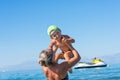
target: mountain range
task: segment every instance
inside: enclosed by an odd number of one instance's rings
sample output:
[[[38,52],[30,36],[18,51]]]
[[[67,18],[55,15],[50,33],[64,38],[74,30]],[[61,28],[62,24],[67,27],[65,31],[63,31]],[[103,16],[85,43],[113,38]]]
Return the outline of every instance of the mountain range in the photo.
[[[115,64],[120,64],[120,53],[118,53],[109,55],[99,56],[95,57],[98,58],[104,61],[105,63],[110,65]],[[87,62],[85,61],[89,62],[94,58],[89,58],[83,57],[81,61],[84,61]]]
[[[37,61],[34,60],[30,61],[32,60],[25,62],[24,62],[20,64],[6,67],[7,68],[0,69],[0,71],[5,71],[18,70],[30,70],[37,69],[41,69],[41,68]],[[120,64],[120,53],[115,54],[109,55],[104,56],[96,57],[102,59],[105,63],[110,65],[115,64]],[[82,61],[90,62],[90,59],[88,58],[82,58],[81,62]]]
[[[120,53],[116,53],[118,54],[115,54],[104,56],[101,57],[106,63],[111,65],[114,64],[120,64]]]

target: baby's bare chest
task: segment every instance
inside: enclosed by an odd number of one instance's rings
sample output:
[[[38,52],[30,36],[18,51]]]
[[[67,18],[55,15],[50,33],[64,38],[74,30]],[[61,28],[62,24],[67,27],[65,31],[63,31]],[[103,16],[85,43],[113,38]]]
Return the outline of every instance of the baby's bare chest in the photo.
[[[57,42],[57,44],[56,44],[59,48],[66,47],[66,44],[63,42]]]

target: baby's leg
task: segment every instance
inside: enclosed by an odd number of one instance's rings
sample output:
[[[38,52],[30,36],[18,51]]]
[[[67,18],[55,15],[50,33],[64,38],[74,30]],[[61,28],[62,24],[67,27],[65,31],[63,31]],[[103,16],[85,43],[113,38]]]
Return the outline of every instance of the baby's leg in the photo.
[[[64,56],[66,61],[70,60],[71,57],[73,57],[73,55],[71,51],[68,51],[64,53]],[[70,68],[68,69],[69,73],[72,73],[72,69]]]
[[[64,59],[63,53],[62,52],[60,53],[55,56],[55,62],[58,62],[58,59]]]
[[[66,61],[70,60],[70,59],[73,55],[71,51],[68,51],[64,53],[64,57]]]

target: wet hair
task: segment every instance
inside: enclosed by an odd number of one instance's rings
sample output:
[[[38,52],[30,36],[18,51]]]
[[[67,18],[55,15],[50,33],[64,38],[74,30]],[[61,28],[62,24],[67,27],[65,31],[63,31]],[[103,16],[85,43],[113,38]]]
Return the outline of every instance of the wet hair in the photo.
[[[39,59],[39,64],[41,64],[41,66],[46,66],[47,67],[53,65],[52,59],[53,55],[53,52],[48,50],[44,50],[40,52]]]

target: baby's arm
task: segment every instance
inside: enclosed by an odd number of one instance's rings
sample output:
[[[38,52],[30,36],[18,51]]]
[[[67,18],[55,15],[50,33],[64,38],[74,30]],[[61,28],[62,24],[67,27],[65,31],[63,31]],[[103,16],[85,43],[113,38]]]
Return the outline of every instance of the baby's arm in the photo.
[[[54,62],[56,62],[56,57],[55,57],[56,55],[55,54],[58,48],[57,46],[55,46],[55,43],[56,43],[53,39],[52,41],[50,42],[49,48],[51,51],[53,51],[53,60],[54,60]],[[53,49],[53,47],[55,48]],[[55,46],[55,47],[54,46]]]
[[[67,35],[64,35],[64,38],[63,38],[65,42],[70,43],[74,43],[75,41],[75,40]]]
[[[58,48],[56,45],[56,41],[54,40],[52,40],[49,46],[49,49],[53,50],[53,51],[55,54]],[[54,50],[53,48],[54,46]]]

